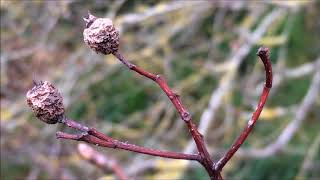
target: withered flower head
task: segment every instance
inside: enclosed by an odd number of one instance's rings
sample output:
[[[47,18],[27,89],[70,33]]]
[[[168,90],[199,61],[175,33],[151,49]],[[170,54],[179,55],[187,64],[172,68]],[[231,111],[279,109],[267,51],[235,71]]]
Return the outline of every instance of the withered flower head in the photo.
[[[63,99],[61,95],[58,91],[50,82],[46,81],[42,82],[40,82],[35,85],[32,89],[27,92],[26,96],[27,100],[27,104],[31,107],[37,118],[38,118],[42,121],[49,124],[54,124],[58,122],[60,118],[62,118],[65,111],[63,103]]]
[[[119,46],[119,31],[115,29],[111,20],[107,18],[97,18],[88,12],[88,16],[83,19],[86,23],[86,27],[83,32],[84,40],[85,43],[92,49],[97,53],[101,53],[106,55],[117,51]]]

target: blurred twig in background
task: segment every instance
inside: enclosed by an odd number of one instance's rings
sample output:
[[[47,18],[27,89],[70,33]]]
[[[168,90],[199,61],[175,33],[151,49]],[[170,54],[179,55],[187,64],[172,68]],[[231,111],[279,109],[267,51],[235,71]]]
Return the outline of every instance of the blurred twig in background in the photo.
[[[88,145],[83,143],[79,143],[77,148],[78,152],[82,158],[88,161],[93,164],[99,168],[101,168],[106,173],[111,170],[110,169],[120,178],[118,179],[125,180],[129,178],[127,176],[123,169],[119,166],[115,159],[108,157],[108,158],[102,154],[96,151],[91,147]]]

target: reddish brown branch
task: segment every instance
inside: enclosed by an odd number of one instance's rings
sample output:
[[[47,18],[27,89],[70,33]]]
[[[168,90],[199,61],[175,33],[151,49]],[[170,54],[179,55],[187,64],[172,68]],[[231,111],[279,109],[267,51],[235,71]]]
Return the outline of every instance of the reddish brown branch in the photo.
[[[181,101],[178,94],[173,92],[165,80],[165,79],[158,75],[153,74],[142,69],[128,61],[119,51],[115,51],[113,54],[125,65],[130,69],[136,72],[141,75],[146,77],[156,82],[165,93],[168,97],[177,110],[182,120],[185,121],[194,140],[201,158],[200,162],[206,169],[211,178],[215,177],[214,176],[213,166],[213,162],[211,159],[207,149],[205,145],[203,137],[199,132],[196,126],[193,122],[190,113],[186,110]]]
[[[187,122],[191,120],[191,117],[189,113],[184,107],[182,104],[181,100],[179,99],[179,95],[173,92],[168,85],[164,78],[159,75],[156,75],[146,71],[139,67],[133,64],[126,59],[121,53],[117,51],[114,54],[120,61],[130,69],[136,72],[141,75],[146,77],[156,82],[169,98],[172,102],[175,107],[178,111],[182,119]]]
[[[81,134],[72,134],[61,132],[57,132],[56,134],[57,138],[62,139],[68,139],[72,140],[83,141],[92,144],[105,147],[117,149],[121,149],[134,152],[150,155],[162,157],[166,158],[179,159],[191,160],[200,161],[200,156],[195,154],[189,154],[179,153],[167,151],[162,151],[154,149],[148,148],[143,147],[128,143],[122,142],[107,136],[100,132],[92,128],[88,128],[88,127],[67,118],[60,122],[70,127],[79,130],[83,131],[82,132]]]
[[[197,161],[203,165],[208,173],[211,179],[222,179],[220,172],[226,164],[232,157],[240,147],[248,136],[258,119],[266,101],[272,84],[272,72],[271,63],[269,57],[269,50],[266,48],[260,48],[257,53],[264,65],[266,73],[266,82],[257,108],[248,122],[247,126],[240,135],[226,154],[215,164],[211,159],[205,144],[204,139],[193,122],[190,114],[183,105],[178,94],[172,91],[163,77],[149,72],[129,62],[118,50],[120,42],[119,31],[113,25],[112,20],[105,18],[97,18],[89,13],[88,17],[84,18],[86,25],[83,33],[84,37],[84,41],[90,48],[99,53],[107,55],[111,53],[115,56],[125,65],[130,69],[145,77],[150,79],[157,83],[168,97],[178,112],[181,118],[186,124],[197,146],[198,154],[186,154],[166,151],[162,151],[143,147],[119,141],[112,138],[104,134],[93,128],[85,126],[70,119],[65,116],[65,111],[62,97],[58,90],[49,82],[35,82],[35,87],[28,91],[27,96],[26,95],[28,104],[32,109],[38,118],[42,121],[49,124],[54,124],[58,122],[66,125],[74,129],[81,131],[81,134],[70,134],[62,132],[57,132],[57,138],[81,141],[105,147],[130,151],[145,154],[162,157],[176,159],[193,160]]]
[[[266,74],[266,82],[261,96],[257,107],[253,114],[251,119],[248,122],[247,127],[243,130],[241,134],[236,140],[229,150],[215,165],[215,171],[216,171],[220,172],[225,165],[232,157],[240,147],[246,139],[251,131],[253,129],[254,125],[258,119],[268,97],[269,92],[271,87],[272,87],[272,70],[271,63],[269,57],[269,52],[268,48],[259,48],[257,55],[259,56],[263,63],[265,68]]]
[[[68,118],[69,117],[64,116],[59,122],[63,124],[67,125],[67,126],[80,131],[85,132],[89,134],[94,136],[103,140],[110,141],[112,140],[112,138],[100,132],[94,128],[88,127],[73,120]]]
[[[256,110],[249,121],[247,126],[240,135],[226,154],[215,164],[211,159],[205,144],[204,139],[193,122],[190,114],[183,105],[179,97],[168,85],[164,78],[146,71],[139,67],[131,63],[118,51],[119,39],[118,33],[113,26],[111,20],[105,19],[99,19],[99,23],[94,24],[94,28],[89,29],[91,24],[97,19],[93,16],[89,16],[88,19],[85,19],[88,24],[84,32],[84,41],[94,50],[106,54],[113,53],[122,63],[135,72],[156,82],[168,97],[178,112],[181,118],[186,124],[197,146],[198,154],[188,154],[157,150],[143,147],[119,141],[112,138],[100,132],[94,128],[88,127],[70,119],[65,116],[65,111],[61,94],[58,91],[52,84],[46,81],[39,83],[27,93],[27,100],[28,104],[32,109],[38,118],[42,121],[49,124],[54,124],[58,122],[77,130],[81,131],[81,134],[70,134],[62,132],[57,132],[57,138],[82,141],[96,145],[110,148],[119,149],[160,157],[176,159],[192,160],[197,161],[203,165],[211,179],[222,179],[221,172],[226,163],[230,160],[246,139],[250,133],[259,117],[261,112],[268,97],[269,92],[272,85],[272,72],[271,63],[269,57],[269,50],[266,48],[260,48],[257,53],[264,65],[266,73],[266,82]],[[120,169],[115,167],[114,172]]]

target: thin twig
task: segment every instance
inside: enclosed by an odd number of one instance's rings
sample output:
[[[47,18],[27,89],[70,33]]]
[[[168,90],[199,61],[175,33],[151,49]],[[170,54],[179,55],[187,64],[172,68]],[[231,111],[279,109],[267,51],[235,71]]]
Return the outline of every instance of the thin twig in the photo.
[[[308,178],[304,176],[306,176],[306,172],[313,168],[313,163],[315,163],[315,158],[319,150],[320,144],[320,134],[318,134],[315,139],[313,143],[310,146],[309,150],[308,150],[298,174],[297,173],[296,180],[301,179]]]
[[[312,106],[316,101],[320,91],[320,70],[313,75],[312,81],[310,87],[309,85],[308,91],[303,99],[301,103],[294,111],[294,116],[293,114],[294,119],[283,129],[281,133],[275,141],[269,144],[262,148],[255,148],[239,149],[237,153],[238,156],[244,158],[266,158],[280,152],[285,152],[288,150],[284,148],[290,141],[298,131],[309,112],[312,110]],[[214,153],[219,154],[223,150],[222,149],[214,151]],[[303,154],[298,154],[301,155]]]
[[[221,171],[222,169],[225,165],[232,157],[240,147],[246,139],[250,133],[259,117],[261,112],[268,97],[269,92],[271,87],[272,87],[272,70],[271,63],[269,57],[269,50],[266,48],[260,48],[257,53],[257,54],[261,59],[263,62],[265,68],[266,74],[266,82],[260,99],[257,108],[253,114],[252,118],[248,121],[248,124],[241,134],[236,140],[235,142],[226,154],[216,163],[215,168],[216,171]]]
[[[56,134],[57,138],[62,139],[67,139],[87,142],[88,143],[100,146],[116,149],[121,149],[134,152],[145,154],[162,157],[167,158],[178,159],[193,160],[198,161],[200,160],[200,156],[196,154],[189,154],[179,153],[167,151],[162,151],[154,149],[147,148],[124,142],[119,141],[108,136],[107,136],[93,128],[90,128],[86,126],[67,118],[64,118],[64,120],[59,122],[68,126],[69,127],[82,131],[82,133],[80,134],[71,134],[63,132],[57,132]]]
[[[237,70],[256,42],[260,39],[267,30],[271,23],[272,23],[276,20],[284,15],[283,11],[280,9],[275,9],[267,15],[265,17],[261,22],[254,32],[250,33],[250,41],[245,43],[236,51],[229,57],[230,61],[226,67],[230,67],[226,74],[222,77],[219,83],[218,87],[212,94],[210,98],[208,106],[203,112],[201,116],[199,126],[199,130],[202,134],[206,135],[209,129],[210,125],[216,119],[216,115],[217,111],[221,104],[223,96],[230,90],[232,86],[232,82],[236,75],[235,71]],[[194,151],[194,146],[191,140],[185,149],[184,153],[190,153]]]
[[[214,173],[212,168],[213,166],[213,162],[211,159],[207,149],[205,145],[203,137],[199,132],[196,126],[192,121],[192,118],[190,114],[183,105],[180,99],[178,94],[173,92],[164,79],[160,75],[156,75],[146,71],[135,65],[131,63],[118,51],[117,51],[113,53],[119,60],[131,70],[132,70],[143,76],[144,76],[156,82],[165,93],[171,101],[177,110],[182,120],[186,123],[189,130],[195,142],[201,158],[199,162],[205,167],[207,171],[211,178],[215,177],[214,176]]]

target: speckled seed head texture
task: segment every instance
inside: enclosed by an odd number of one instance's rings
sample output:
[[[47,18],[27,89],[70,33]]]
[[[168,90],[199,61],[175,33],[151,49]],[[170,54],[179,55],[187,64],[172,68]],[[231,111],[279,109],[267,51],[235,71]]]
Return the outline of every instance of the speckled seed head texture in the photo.
[[[97,53],[101,53],[106,55],[117,51],[119,46],[119,31],[115,29],[111,20],[107,18],[97,18],[92,15],[89,13],[87,18],[84,18],[84,19],[86,23],[86,27],[83,32],[84,40],[85,43],[92,49]]]
[[[27,104],[31,107],[36,116],[37,117],[42,121],[49,124],[53,124],[57,123],[60,118],[62,118],[65,111],[63,103],[63,99],[61,95],[55,87],[50,83],[46,81],[39,83],[30,90],[27,92],[26,96],[27,100]]]

